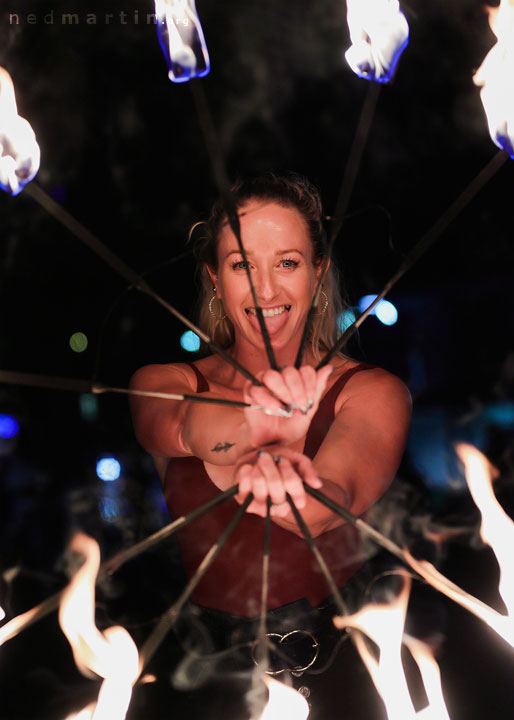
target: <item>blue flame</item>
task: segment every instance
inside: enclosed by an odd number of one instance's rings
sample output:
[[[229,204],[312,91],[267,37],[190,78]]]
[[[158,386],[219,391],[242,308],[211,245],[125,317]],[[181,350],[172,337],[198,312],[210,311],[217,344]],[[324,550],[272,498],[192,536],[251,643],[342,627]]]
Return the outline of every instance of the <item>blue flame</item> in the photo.
[[[168,66],[168,75],[171,81],[176,83],[185,82],[191,79],[205,76],[210,70],[210,60],[200,21],[197,14],[194,0],[155,0],[158,38]]]

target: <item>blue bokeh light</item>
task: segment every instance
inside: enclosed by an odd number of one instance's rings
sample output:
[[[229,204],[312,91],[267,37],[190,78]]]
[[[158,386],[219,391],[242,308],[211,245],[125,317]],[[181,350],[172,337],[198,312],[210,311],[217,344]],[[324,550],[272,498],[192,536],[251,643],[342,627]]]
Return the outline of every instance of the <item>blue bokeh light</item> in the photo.
[[[356,315],[352,309],[347,309],[338,316],[337,323],[339,329],[343,333],[354,323],[356,319]]]
[[[189,352],[197,352],[200,348],[200,338],[195,333],[189,330],[182,334],[180,341],[181,347],[185,350]]]
[[[397,322],[398,318],[398,312],[394,305],[390,302],[386,300],[383,300],[377,305],[375,314],[378,319],[384,324],[388,326],[392,326]]]
[[[10,439],[14,437],[18,434],[20,427],[18,421],[13,417],[9,415],[5,414],[0,414],[0,438],[6,439]]]
[[[97,476],[102,480],[106,482],[110,482],[119,479],[121,472],[121,466],[118,460],[112,457],[104,457],[97,462],[96,469]]]
[[[398,312],[395,306],[388,300],[383,299],[370,311],[369,315],[374,315],[384,324],[390,326],[395,324],[398,319]],[[368,295],[364,296],[359,300],[358,305],[359,310],[362,314],[377,297],[376,293],[375,295]]]

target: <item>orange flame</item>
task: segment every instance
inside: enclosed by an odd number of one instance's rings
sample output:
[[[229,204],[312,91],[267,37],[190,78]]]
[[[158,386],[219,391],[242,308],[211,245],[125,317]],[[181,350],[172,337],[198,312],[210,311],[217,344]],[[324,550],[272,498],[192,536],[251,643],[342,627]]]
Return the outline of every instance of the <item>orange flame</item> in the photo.
[[[305,698],[293,688],[287,686],[283,683],[271,678],[264,678],[269,691],[269,700],[258,720],[282,720],[287,717],[287,720],[306,720],[309,713],[309,706]]]
[[[354,633],[353,638],[361,656],[385,705],[389,720],[413,720],[416,716],[408,688],[401,659],[401,648],[403,631],[411,584],[411,578],[406,575],[402,591],[390,604],[378,603],[374,605],[368,605],[352,615],[334,618],[334,624],[340,629],[352,627],[361,632]],[[366,644],[361,631],[375,642],[379,649],[379,660],[376,659]]]
[[[40,150],[33,130],[28,121],[18,115],[13,82],[9,74],[4,68],[0,67],[0,187],[14,196],[20,193],[24,186],[34,178],[38,171],[40,162]]]
[[[96,703],[91,703],[80,711],[76,713],[73,713],[67,716],[65,720],[92,720],[96,705]]]
[[[132,686],[139,674],[139,658],[136,646],[127,631],[120,627],[110,627],[102,633],[97,629],[94,620],[95,598],[94,590],[96,578],[100,564],[100,551],[97,542],[80,532],[71,540],[70,549],[85,556],[85,562],[75,574],[62,595],[59,613],[59,623],[71,646],[77,666],[82,673],[89,677],[99,676],[104,678],[94,712],[91,716],[92,720],[124,720],[132,693]],[[80,712],[86,713],[87,708]]]
[[[403,643],[407,646],[419,669],[426,692],[429,704],[427,707],[417,713],[417,717],[423,720],[450,720],[442,692],[440,671],[432,650],[429,645],[417,639],[405,634],[403,638]]]
[[[507,615],[503,615],[460,588],[436,570],[434,566],[425,561],[416,560],[406,551],[410,564],[427,582],[484,621],[491,627],[507,642],[514,647],[514,571],[511,554],[514,543],[514,523],[507,515],[496,499],[492,487],[492,473],[491,466],[483,454],[470,445],[458,444],[457,451],[465,466],[466,477],[471,494],[482,515],[481,535],[484,541],[493,549],[500,567],[499,592],[507,608]]]
[[[494,143],[514,157],[514,0],[500,0],[500,5],[496,8],[488,8],[490,27],[498,39],[490,50],[473,78],[476,85],[481,87],[481,98],[487,118],[490,135]]]

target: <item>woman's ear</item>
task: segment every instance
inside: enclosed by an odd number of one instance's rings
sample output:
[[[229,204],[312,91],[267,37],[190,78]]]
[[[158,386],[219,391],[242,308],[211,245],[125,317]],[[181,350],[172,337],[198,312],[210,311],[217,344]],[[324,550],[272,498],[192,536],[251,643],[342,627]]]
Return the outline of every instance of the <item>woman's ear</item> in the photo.
[[[318,282],[323,268],[326,256],[324,255],[319,258],[319,262],[315,265],[316,269],[315,274],[316,272],[316,279]],[[327,275],[330,268],[331,262],[331,260],[332,259],[328,258],[327,266],[325,272],[325,279]]]
[[[212,282],[213,287],[215,287],[217,292],[218,292],[217,283],[217,275],[214,269],[213,268],[206,264],[205,267],[210,278]]]

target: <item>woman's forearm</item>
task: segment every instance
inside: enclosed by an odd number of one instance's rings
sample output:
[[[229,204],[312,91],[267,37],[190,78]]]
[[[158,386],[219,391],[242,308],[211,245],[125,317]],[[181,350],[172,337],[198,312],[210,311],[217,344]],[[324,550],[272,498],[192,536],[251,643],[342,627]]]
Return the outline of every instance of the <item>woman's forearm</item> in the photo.
[[[210,406],[191,403],[186,408],[180,433],[181,444],[186,452],[212,464],[219,465],[234,465],[241,455],[251,450],[250,436],[245,420],[243,412],[236,408],[230,408],[219,406]]]

